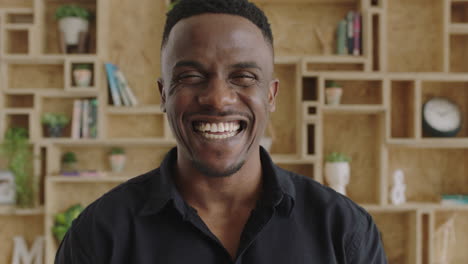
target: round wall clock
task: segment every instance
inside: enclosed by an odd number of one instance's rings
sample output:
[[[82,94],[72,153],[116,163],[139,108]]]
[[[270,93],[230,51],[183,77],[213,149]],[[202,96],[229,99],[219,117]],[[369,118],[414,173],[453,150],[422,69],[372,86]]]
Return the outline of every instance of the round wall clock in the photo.
[[[437,137],[454,137],[460,131],[462,123],[462,118],[461,111],[459,106],[449,99],[444,97],[435,97],[428,100],[423,106],[422,112],[423,126],[424,131],[432,136]]]

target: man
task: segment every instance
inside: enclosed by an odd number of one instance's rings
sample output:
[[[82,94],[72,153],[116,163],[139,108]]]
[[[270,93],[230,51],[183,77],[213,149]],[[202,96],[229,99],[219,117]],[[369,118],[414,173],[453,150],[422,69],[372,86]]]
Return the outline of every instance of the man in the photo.
[[[273,164],[267,152],[258,146],[268,121],[269,113],[275,110],[275,100],[278,90],[278,80],[273,78],[273,40],[270,27],[262,11],[245,0],[182,0],[168,13],[162,46],[162,77],[158,82],[162,100],[162,108],[167,114],[177,145],[166,157],[160,168],[133,179],[108,193],[89,206],[74,223],[61,245],[55,263],[269,263],[386,263],[378,231],[370,216],[347,198],[305,177],[280,169]]]

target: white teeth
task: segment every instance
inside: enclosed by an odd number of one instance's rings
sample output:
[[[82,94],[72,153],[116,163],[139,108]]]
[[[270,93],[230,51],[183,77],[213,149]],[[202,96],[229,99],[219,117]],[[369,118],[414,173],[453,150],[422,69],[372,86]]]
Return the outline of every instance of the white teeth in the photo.
[[[235,132],[240,129],[240,125],[238,122],[234,122],[214,123],[203,123],[199,122],[194,128],[198,131],[204,132],[219,133],[231,132]]]
[[[202,133],[203,136],[208,139],[225,139],[233,136],[237,133],[235,132],[230,132],[226,134],[212,134],[204,132],[205,133]]]

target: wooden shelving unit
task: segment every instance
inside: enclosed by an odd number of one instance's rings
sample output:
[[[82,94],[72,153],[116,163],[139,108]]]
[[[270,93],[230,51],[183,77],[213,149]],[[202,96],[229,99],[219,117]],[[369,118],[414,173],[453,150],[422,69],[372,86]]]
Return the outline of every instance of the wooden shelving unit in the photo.
[[[441,239],[436,230],[455,215],[456,243],[450,245],[451,263],[468,263],[468,206],[448,206],[439,204],[440,195],[449,193],[468,194],[468,35],[468,0],[254,0],[270,18],[275,39],[275,74],[281,80],[276,112],[271,121],[275,136],[270,153],[277,164],[326,184],[323,174],[324,156],[332,151],[341,151],[351,156],[351,181],[347,188],[348,196],[368,210],[374,217],[382,233],[384,244],[390,263],[419,264],[435,264]],[[160,108],[160,99],[155,80],[160,71],[160,44],[168,0],[119,1],[103,0],[74,0],[65,2],[87,7],[95,12],[89,52],[85,54],[60,54],[57,39],[56,22],[52,18],[53,11],[63,2],[56,0],[0,0],[0,141],[8,127],[18,126],[28,129],[34,152],[38,158],[34,161],[34,175],[42,183],[37,208],[25,211],[9,207],[0,208],[0,239],[6,246],[0,248],[0,263],[8,263],[11,259],[14,235],[24,235],[30,244],[36,235],[46,235],[46,263],[51,263],[58,244],[50,233],[54,214],[76,203],[88,204],[115,186],[139,174],[157,167],[168,150],[175,145],[167,120]],[[40,119],[42,113],[52,111],[64,112],[71,117],[73,99],[98,99],[98,137],[94,139],[71,139],[68,127],[64,138],[49,138],[44,135]],[[422,104],[433,96],[447,96],[461,106],[464,118],[461,132],[455,138],[434,138],[425,134],[422,128]],[[359,56],[325,54],[315,33],[317,27],[325,34],[333,34],[336,25],[350,10],[359,11],[363,18],[363,54]],[[139,107],[117,107],[110,105],[104,66],[104,62],[114,62],[124,72],[140,102]],[[59,177],[61,155],[68,151],[74,151],[78,157],[78,168],[85,170],[98,170],[108,172],[106,177]],[[392,184],[392,173],[401,168],[406,174],[407,203],[399,206],[391,205],[388,198]],[[92,87],[76,88],[71,80],[71,68],[76,62],[93,64],[94,77]],[[109,173],[107,154],[112,146],[121,146],[126,150],[128,159],[124,172],[117,174]],[[325,85],[326,81],[335,81],[345,88],[340,106],[328,106],[325,100]],[[0,159],[0,167],[6,163]]]

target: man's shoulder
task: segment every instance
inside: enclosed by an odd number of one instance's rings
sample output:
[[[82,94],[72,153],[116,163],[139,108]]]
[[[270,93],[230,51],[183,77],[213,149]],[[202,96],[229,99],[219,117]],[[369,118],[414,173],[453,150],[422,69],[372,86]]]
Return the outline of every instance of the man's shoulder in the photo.
[[[368,213],[363,208],[346,196],[339,193],[333,189],[320,183],[309,177],[277,167],[282,177],[286,177],[293,187],[294,191],[296,205],[312,212],[331,213],[336,215],[340,215],[344,217],[351,217],[360,219],[369,217]]]

